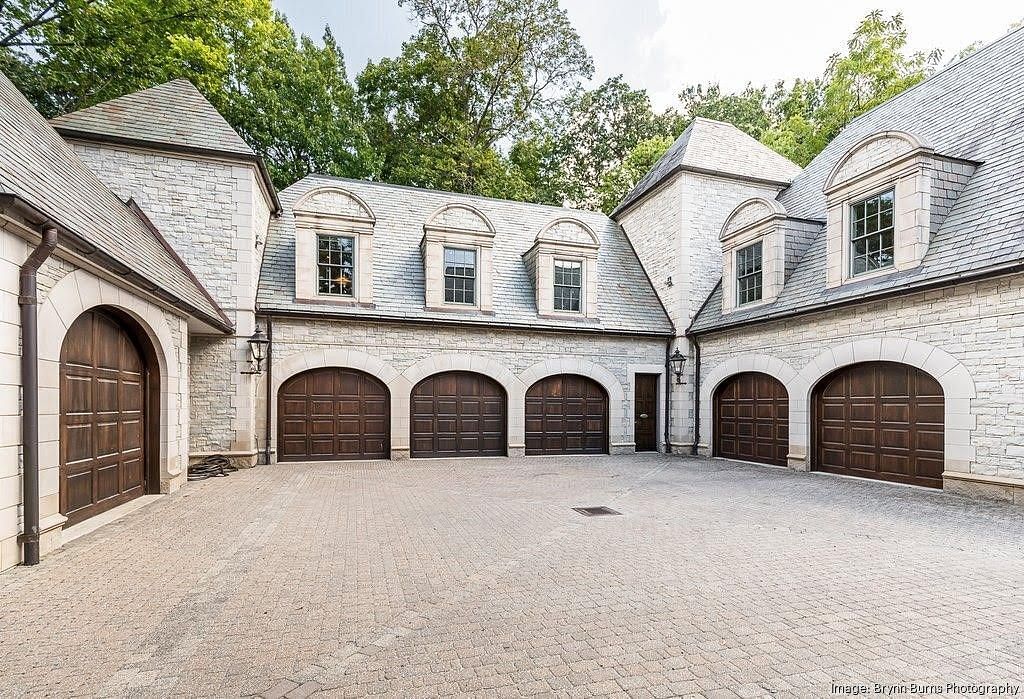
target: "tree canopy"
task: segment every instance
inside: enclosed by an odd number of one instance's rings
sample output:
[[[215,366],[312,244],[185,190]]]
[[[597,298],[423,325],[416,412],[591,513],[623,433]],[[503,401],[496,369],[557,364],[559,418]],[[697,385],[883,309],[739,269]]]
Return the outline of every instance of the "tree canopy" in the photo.
[[[682,86],[675,107],[657,111],[645,90],[632,88],[620,74],[587,89],[594,63],[558,0],[396,0],[411,13],[416,28],[397,55],[371,62],[351,81],[342,50],[328,27],[319,41],[297,34],[267,0],[0,0],[0,66],[46,117],[75,110],[179,77],[189,78],[266,161],[280,188],[313,171],[477,194],[610,210],[640,179],[695,117],[727,121],[799,164],[806,165],[852,119],[925,78],[939,64],[939,52],[909,52],[903,17],[874,11],[861,21],[842,52],[828,58],[820,77],[726,92],[717,83]]]

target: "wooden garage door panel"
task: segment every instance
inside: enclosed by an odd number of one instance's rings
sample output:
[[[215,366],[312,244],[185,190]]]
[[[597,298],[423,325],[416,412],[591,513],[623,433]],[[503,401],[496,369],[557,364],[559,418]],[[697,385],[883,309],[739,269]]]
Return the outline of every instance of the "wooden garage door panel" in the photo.
[[[788,397],[783,385],[774,378],[764,374],[750,372],[739,374],[730,378],[716,391],[714,399],[715,429],[715,454],[722,457],[786,466],[788,450]]]
[[[594,380],[576,375],[563,374],[546,377],[535,383],[526,392],[526,415],[539,417],[527,420],[526,431],[526,455],[589,454],[602,454],[608,452],[608,403],[603,387]]]
[[[369,459],[388,458],[390,450],[390,403],[387,387],[373,376],[357,370],[337,367],[327,367],[308,371],[291,378],[282,385],[278,397],[280,461]]]
[[[943,403],[941,388],[933,378],[913,367],[890,362],[876,362],[849,366],[827,378],[814,394],[814,469],[823,471],[940,488],[944,457]]]
[[[146,362],[130,331],[114,316],[98,309],[84,313],[74,321],[62,345],[60,372],[60,509],[71,525],[144,493],[146,489]]]
[[[496,381],[485,376],[469,372],[446,372],[425,379],[413,388],[411,404],[411,456],[416,457],[497,456],[506,454],[506,401],[504,391]]]

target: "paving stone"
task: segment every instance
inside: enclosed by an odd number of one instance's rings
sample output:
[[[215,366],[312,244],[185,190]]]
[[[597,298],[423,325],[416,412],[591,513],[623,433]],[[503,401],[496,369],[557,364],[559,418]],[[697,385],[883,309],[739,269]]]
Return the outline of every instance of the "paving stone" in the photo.
[[[728,462],[655,456],[297,464],[258,467],[189,486],[68,545],[33,568],[15,568],[0,575],[0,696],[59,695],[106,696],[428,696],[455,695],[805,696],[828,695],[833,682],[1019,682],[1024,675],[1024,520],[1013,506],[968,501],[938,492]],[[623,513],[619,518],[579,518],[570,507],[603,503]]]

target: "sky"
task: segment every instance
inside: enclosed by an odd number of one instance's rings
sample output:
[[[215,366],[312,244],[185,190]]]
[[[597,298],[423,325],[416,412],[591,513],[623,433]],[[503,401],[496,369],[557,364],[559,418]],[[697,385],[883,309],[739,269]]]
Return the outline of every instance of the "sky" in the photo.
[[[688,84],[719,82],[726,91],[740,90],[749,82],[759,85],[820,75],[829,55],[844,49],[845,42],[863,16],[874,9],[903,14],[909,33],[909,45],[914,50],[942,49],[946,60],[977,39],[987,43],[1004,34],[1014,22],[1024,19],[1024,7],[1017,2],[977,0],[968,4],[928,0],[887,1],[883,0],[755,2],[674,0],[560,0],[595,62],[595,83],[621,73],[633,87],[646,89],[659,109],[675,103],[675,95]],[[329,24],[344,51],[351,78],[369,61],[399,53],[402,42],[415,30],[407,9],[398,7],[396,0],[273,0],[298,31],[319,37],[325,24]]]

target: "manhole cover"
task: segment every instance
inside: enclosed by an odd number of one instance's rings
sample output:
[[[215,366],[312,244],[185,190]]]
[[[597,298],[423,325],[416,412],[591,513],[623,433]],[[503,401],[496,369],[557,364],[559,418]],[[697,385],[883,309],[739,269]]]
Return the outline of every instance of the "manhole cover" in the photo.
[[[621,513],[605,506],[592,506],[590,507],[576,507],[572,509],[580,514],[590,517],[592,516],[621,515]]]

